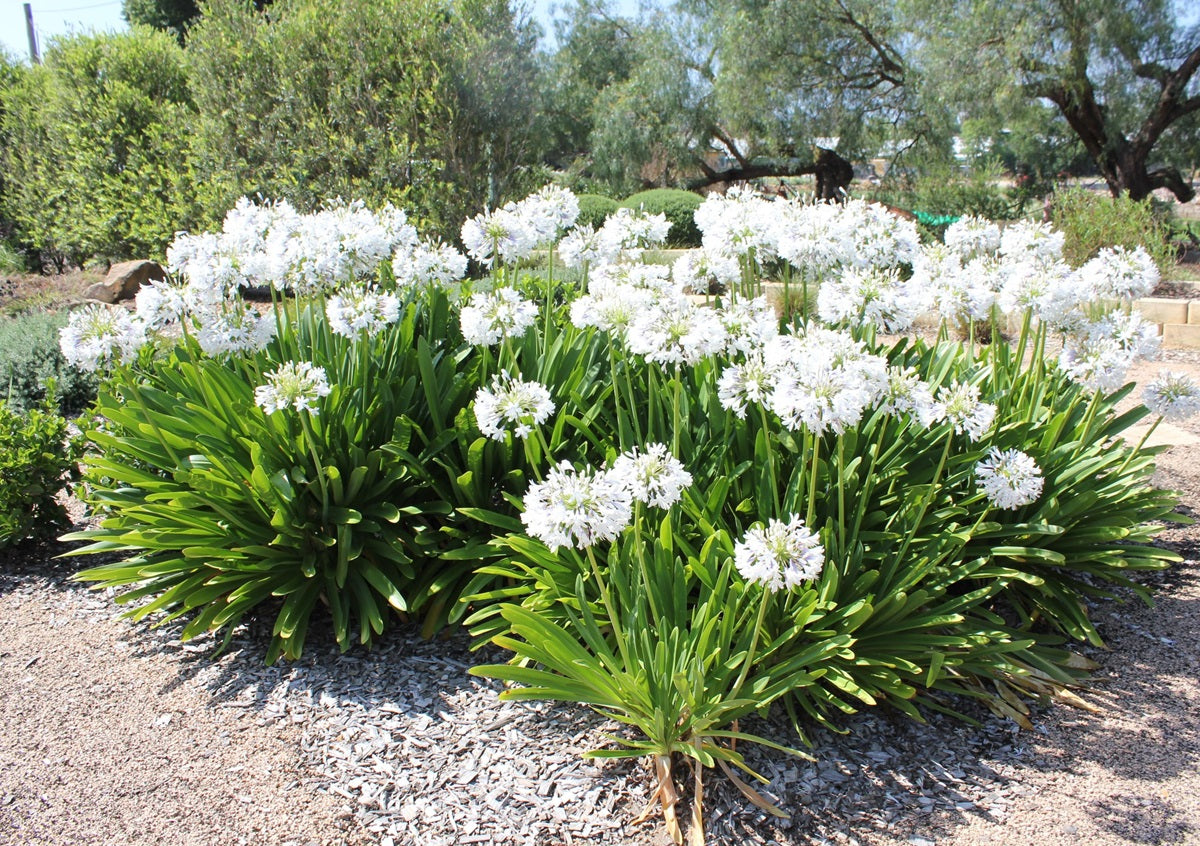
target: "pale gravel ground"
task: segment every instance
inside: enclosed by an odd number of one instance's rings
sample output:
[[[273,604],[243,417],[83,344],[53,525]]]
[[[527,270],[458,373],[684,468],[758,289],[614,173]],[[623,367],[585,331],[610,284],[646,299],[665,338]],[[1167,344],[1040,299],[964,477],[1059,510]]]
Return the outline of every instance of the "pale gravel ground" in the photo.
[[[213,662],[205,645],[180,645],[170,629],[154,633],[119,619],[110,600],[64,582],[74,563],[46,564],[44,550],[0,563],[0,844],[335,844],[582,843],[609,846],[659,846],[665,840],[654,822],[634,829],[627,824],[650,792],[648,775],[636,764],[580,762],[579,752],[602,743],[608,725],[578,709],[497,703],[494,686],[464,675],[473,657],[461,640],[425,644],[398,632],[374,652],[340,657],[318,638],[306,658],[291,667],[262,668],[261,638],[239,637],[230,653]],[[849,736],[813,733],[817,763],[749,753],[793,819],[778,825],[748,806],[721,776],[711,776],[707,797],[710,843],[844,843],[961,846],[1200,843],[1200,684],[1200,527],[1171,529],[1163,538],[1189,560],[1152,580],[1161,586],[1156,608],[1106,602],[1095,610],[1110,651],[1083,650],[1102,665],[1088,699],[1103,709],[1099,716],[1057,705],[1039,710],[1034,733],[993,718],[978,729],[938,716],[925,725],[879,711],[848,719]],[[1160,457],[1159,483],[1181,491],[1189,506],[1200,507],[1200,447],[1175,447]],[[1163,364],[1200,375],[1200,354],[1171,352]],[[1133,374],[1142,381],[1159,368],[1152,365]],[[1191,421],[1183,431],[1200,436],[1200,421]]]

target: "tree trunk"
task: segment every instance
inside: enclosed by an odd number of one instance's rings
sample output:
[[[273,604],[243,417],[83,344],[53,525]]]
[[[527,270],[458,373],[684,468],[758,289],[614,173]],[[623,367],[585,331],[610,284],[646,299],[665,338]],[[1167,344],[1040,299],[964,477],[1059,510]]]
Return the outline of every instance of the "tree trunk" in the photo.
[[[687,183],[687,189],[693,190],[721,183],[729,183],[771,177],[782,177],[808,175],[816,175],[818,199],[842,201],[846,198],[853,175],[853,166],[832,150],[818,148],[814,160],[795,158],[776,159],[757,157],[742,165],[722,171],[715,171],[701,163],[701,169],[704,175]]]

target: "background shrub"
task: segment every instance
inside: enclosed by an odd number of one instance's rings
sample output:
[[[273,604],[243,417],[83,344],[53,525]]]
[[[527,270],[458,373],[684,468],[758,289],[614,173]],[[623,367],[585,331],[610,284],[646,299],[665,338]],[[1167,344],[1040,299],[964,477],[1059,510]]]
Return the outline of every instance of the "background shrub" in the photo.
[[[5,400],[12,411],[24,412],[41,405],[47,396],[50,380],[54,381],[58,412],[64,415],[77,414],[89,406],[96,396],[97,381],[94,375],[82,372],[65,361],[59,348],[58,330],[67,323],[64,314],[34,313],[11,318],[0,317],[0,400]]]
[[[197,161],[211,223],[216,223],[241,195],[287,199],[304,212],[333,197],[360,199],[375,208],[388,201],[406,208],[423,228],[453,239],[463,218],[531,186],[522,184],[536,158],[534,32],[516,21],[504,0],[463,0],[449,4],[417,0],[279,0],[261,13],[240,0],[212,0],[188,33],[188,54],[192,64],[192,89],[198,108]]]
[[[1173,256],[1168,241],[1169,229],[1165,213],[1156,210],[1150,201],[1134,201],[1125,196],[1117,198],[1081,189],[1071,189],[1054,194],[1051,214],[1054,226],[1065,234],[1063,255],[1071,265],[1080,265],[1093,258],[1102,247],[1122,246],[1131,249],[1143,245],[1161,270],[1173,264]]]
[[[941,239],[950,221],[930,221],[930,217],[954,218],[971,214],[996,221],[1014,220],[1023,214],[1026,200],[1016,193],[1001,186],[996,180],[1000,173],[996,168],[978,167],[965,177],[944,169],[925,172],[918,176],[903,175],[888,180],[871,198],[895,207],[918,214],[918,226],[926,237]]]
[[[684,190],[660,188],[640,192],[631,196],[619,205],[633,209],[641,209],[651,214],[663,213],[671,224],[666,243],[667,247],[700,247],[702,235],[694,221],[694,213],[704,199],[697,194]]]
[[[0,400],[0,549],[28,539],[39,539],[54,536],[68,523],[66,510],[56,497],[78,474],[78,460],[81,449],[78,440],[69,436],[67,420],[54,413],[54,400],[50,397],[40,408],[21,413]]]
[[[579,194],[578,198],[579,206],[579,214],[577,218],[577,226],[590,225],[598,230],[603,224],[606,218],[614,212],[621,206],[617,201],[605,196],[596,194]]]
[[[197,211],[189,152],[196,118],[188,88],[184,52],[169,35],[142,28],[125,33],[81,36],[52,42],[43,64],[21,70],[5,90],[2,118],[4,183],[3,214],[15,224],[23,240],[60,268],[96,257],[109,260],[160,256],[176,231],[190,227]]]

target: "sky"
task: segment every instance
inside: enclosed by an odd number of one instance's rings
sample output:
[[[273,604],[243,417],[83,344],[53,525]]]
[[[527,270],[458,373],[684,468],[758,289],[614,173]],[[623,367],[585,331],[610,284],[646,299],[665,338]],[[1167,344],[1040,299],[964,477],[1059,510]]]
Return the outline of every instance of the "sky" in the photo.
[[[122,31],[128,28],[121,14],[122,0],[30,0],[39,48],[43,53],[51,38],[68,34],[93,31]],[[0,33],[5,51],[11,56],[28,60],[29,52],[23,0],[0,0]],[[562,5],[564,0],[526,0],[547,33],[551,32],[551,9],[556,5]],[[619,0],[614,5],[625,14],[632,13],[637,7],[636,0]]]

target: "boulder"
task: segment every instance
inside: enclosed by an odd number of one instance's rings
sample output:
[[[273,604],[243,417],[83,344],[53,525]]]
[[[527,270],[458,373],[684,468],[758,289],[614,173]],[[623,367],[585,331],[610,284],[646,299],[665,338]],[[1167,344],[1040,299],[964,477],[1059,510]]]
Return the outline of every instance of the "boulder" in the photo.
[[[152,280],[166,280],[166,272],[157,262],[146,260],[133,260],[113,265],[103,281],[90,286],[84,293],[85,298],[110,304],[133,298],[142,285]]]

